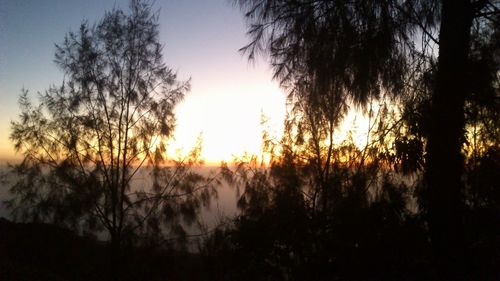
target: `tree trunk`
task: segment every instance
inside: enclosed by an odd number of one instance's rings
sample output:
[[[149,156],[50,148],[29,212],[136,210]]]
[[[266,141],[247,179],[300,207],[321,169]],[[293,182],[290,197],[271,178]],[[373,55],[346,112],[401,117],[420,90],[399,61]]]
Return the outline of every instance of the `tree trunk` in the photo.
[[[120,280],[121,260],[121,238],[119,234],[114,232],[111,235],[111,268],[112,280],[114,281],[118,281]]]
[[[431,239],[436,260],[438,274],[441,280],[467,280],[465,246],[462,215],[463,206],[461,196],[463,184],[461,180],[463,169],[463,158],[461,152],[464,134],[464,102],[467,94],[468,84],[466,74],[470,40],[470,31],[472,22],[471,5],[468,0],[443,0],[439,41],[439,48],[438,69],[436,83],[432,98],[431,120],[427,151],[427,181],[429,188],[429,222]]]

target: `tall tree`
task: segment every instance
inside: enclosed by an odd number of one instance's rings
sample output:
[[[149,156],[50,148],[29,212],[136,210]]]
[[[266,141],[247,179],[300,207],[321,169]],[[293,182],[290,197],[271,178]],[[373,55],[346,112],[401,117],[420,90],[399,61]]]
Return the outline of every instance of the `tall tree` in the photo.
[[[18,121],[12,123],[11,139],[16,149],[24,155],[23,162],[13,168],[20,178],[11,189],[15,196],[8,204],[18,218],[54,222],[92,233],[105,231],[110,237],[112,253],[112,273],[115,280],[119,278],[120,266],[120,250],[124,242],[145,238],[153,242],[160,242],[166,235],[185,236],[184,226],[193,223],[201,206],[208,203],[213,190],[203,177],[193,172],[189,167],[198,164],[199,146],[187,157],[175,161],[167,159],[167,141],[172,135],[175,123],[173,109],[189,89],[189,82],[179,82],[174,72],[164,64],[159,39],[158,13],[154,13],[150,4],[139,0],[131,0],[129,13],[119,10],[108,11],[101,21],[91,27],[85,21],[77,32],[69,32],[61,45],[56,45],[55,62],[65,74],[65,80],[60,87],[54,86],[39,96],[41,102],[35,106],[28,99],[27,90],[19,98],[22,112]]]
[[[364,106],[370,98],[378,98],[383,91],[393,96],[405,98],[419,94],[418,81],[430,74],[432,82],[430,128],[428,134],[426,165],[426,176],[430,197],[428,209],[431,236],[440,273],[445,280],[456,280],[466,278],[464,263],[465,259],[462,231],[461,203],[463,158],[461,151],[464,139],[464,100],[471,91],[468,80],[472,78],[469,73],[470,37],[473,21],[483,21],[476,25],[477,29],[489,29],[492,25],[484,24],[483,20],[498,21],[500,3],[491,1],[399,1],[395,0],[377,1],[303,1],[261,0],[247,1],[236,1],[243,11],[249,26],[250,43],[242,49],[252,59],[260,52],[269,54],[276,78],[286,86],[291,86],[299,103],[306,103],[322,115],[326,114],[322,108],[328,99],[337,104],[333,109],[341,112],[337,116],[341,118],[345,103],[349,102]],[[309,88],[303,93],[303,84]],[[435,50],[439,47],[439,55]]]
[[[428,138],[427,151],[427,180],[430,194],[429,217],[431,235],[438,265],[448,280],[466,280],[465,263],[465,242],[464,238],[461,193],[463,189],[462,177],[463,167],[463,157],[461,153],[464,137],[464,104],[468,89],[467,69],[473,11],[470,0],[452,1],[443,0],[441,10],[441,19],[439,41],[439,52],[435,88],[432,95],[431,104],[431,124]]]

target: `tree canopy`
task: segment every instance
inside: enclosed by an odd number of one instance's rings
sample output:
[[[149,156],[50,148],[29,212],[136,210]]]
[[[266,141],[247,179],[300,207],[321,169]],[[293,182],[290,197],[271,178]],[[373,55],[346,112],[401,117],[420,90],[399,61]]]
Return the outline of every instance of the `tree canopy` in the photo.
[[[19,100],[22,112],[18,121],[12,122],[11,140],[24,157],[22,163],[13,167],[19,179],[11,189],[15,196],[8,204],[18,218],[56,223],[89,233],[106,233],[111,241],[115,260],[119,259],[119,251],[123,243],[165,243],[170,238],[186,238],[185,227],[195,222],[198,210],[209,202],[215,191],[208,180],[191,170],[191,166],[200,164],[199,156],[200,146],[194,148],[190,155],[179,158],[167,154],[167,142],[175,128],[174,108],[189,89],[189,81],[178,81],[175,73],[163,62],[162,45],[159,41],[158,13],[153,12],[150,3],[135,0],[130,2],[130,12],[115,9],[109,12],[94,26],[84,21],[78,31],[68,33],[61,44],[56,45],[55,62],[66,77],[60,86],[53,86],[39,96],[39,104],[32,104],[25,90]],[[114,267],[120,266],[117,260]]]

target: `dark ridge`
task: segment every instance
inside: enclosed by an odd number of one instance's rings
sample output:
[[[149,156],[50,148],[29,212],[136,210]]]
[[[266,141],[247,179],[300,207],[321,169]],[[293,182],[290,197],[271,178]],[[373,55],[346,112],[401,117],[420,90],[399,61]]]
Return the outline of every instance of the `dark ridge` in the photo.
[[[15,223],[0,217],[0,276],[5,280],[106,280],[105,267],[106,260],[105,247],[97,241],[87,237],[81,237],[69,230],[57,226],[40,223]]]
[[[28,281],[99,280],[110,280],[109,258],[110,252],[107,244],[90,237],[82,237],[69,230],[54,225],[39,223],[15,223],[0,217],[0,281]],[[121,280],[203,280],[200,259],[197,255],[154,247],[128,247],[124,253],[123,272]]]

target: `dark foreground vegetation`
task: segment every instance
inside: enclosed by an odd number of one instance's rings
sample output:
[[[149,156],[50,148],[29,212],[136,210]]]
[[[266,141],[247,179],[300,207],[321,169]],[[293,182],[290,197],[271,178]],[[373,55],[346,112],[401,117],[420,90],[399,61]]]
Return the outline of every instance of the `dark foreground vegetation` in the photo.
[[[248,21],[250,43],[241,50],[252,59],[261,52],[268,55],[276,78],[289,93],[284,135],[278,140],[264,131],[262,157],[250,156],[222,164],[218,172],[207,177],[196,172],[199,165],[200,146],[182,158],[167,157],[166,141],[171,137],[175,123],[173,108],[189,89],[189,82],[180,82],[162,60],[162,46],[158,41],[157,17],[148,3],[132,0],[129,14],[119,10],[110,11],[93,28],[84,22],[78,32],[69,33],[56,50],[55,61],[67,77],[60,87],[52,87],[40,96],[39,104],[33,106],[25,91],[20,100],[22,114],[12,125],[11,139],[25,160],[11,168],[17,179],[11,186],[12,199],[6,202],[16,220],[34,223],[22,224],[1,221],[1,279],[94,280],[425,280],[500,280],[500,3],[496,1],[445,0],[441,1],[297,1],[259,0],[235,1]],[[196,221],[201,210],[216,199],[218,185],[225,183],[237,190],[239,213],[211,229]],[[351,133],[340,143],[334,141],[342,120],[352,107],[368,115],[368,133],[365,144],[356,146]],[[141,171],[149,180],[136,187],[132,181]],[[202,234],[196,242],[189,238],[196,225]],[[104,235],[108,240],[98,243],[91,235]]]
[[[122,243],[119,280],[438,280],[435,263],[424,214],[407,210],[408,191],[400,186],[393,186],[386,182],[383,191],[370,201],[360,186],[361,182],[350,183],[344,192],[339,192],[327,214],[312,214],[301,196],[294,191],[294,178],[288,173],[276,186],[266,180],[264,174],[257,173],[246,187],[245,194],[239,204],[242,214],[200,239],[190,251],[180,247],[171,247],[166,244],[154,244],[144,245]],[[109,243],[98,240],[92,236],[80,236],[69,230],[52,224],[36,223],[14,223],[0,218],[0,276],[5,280],[110,280],[112,276],[110,265],[112,250]],[[482,280],[498,280],[500,273],[498,266],[500,262],[500,211],[497,204],[484,204],[487,194],[476,194],[475,200],[466,207],[464,219],[467,257],[467,275]],[[275,181],[284,172],[281,167],[274,167],[271,173]]]
[[[109,262],[111,255],[109,244],[98,240],[93,237],[82,237],[69,230],[51,224],[35,223],[14,223],[0,218],[0,272],[1,280],[24,281],[36,280],[43,281],[84,280],[110,280],[112,276]],[[120,280],[206,280],[201,256],[183,251],[169,250],[156,247],[138,247],[124,246]]]
[[[234,221],[233,227],[219,229],[205,241],[202,253],[213,257],[211,267],[218,272],[214,280],[226,280],[221,276],[225,276],[230,280],[441,280],[430,238],[426,210],[411,208],[416,190],[387,176],[381,179],[378,192],[373,190],[373,175],[361,170],[351,173],[345,170],[339,175],[334,175],[330,180],[335,182],[331,195],[327,200],[327,208],[314,210],[297,188],[300,183],[297,166],[275,165],[267,176],[265,171],[256,172],[246,184],[245,191],[239,202],[241,213]],[[498,188],[498,180],[495,176],[490,183],[484,178],[469,186],[467,193],[476,196],[465,196],[466,204],[462,205],[465,240],[462,246],[467,254],[464,271],[466,280],[498,280],[500,273],[498,266],[500,259],[500,204],[489,200],[499,200],[497,188],[492,194],[482,189],[487,186]],[[492,159],[482,159],[483,166],[472,172],[483,174],[499,168],[498,154]]]

